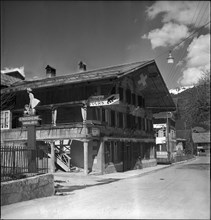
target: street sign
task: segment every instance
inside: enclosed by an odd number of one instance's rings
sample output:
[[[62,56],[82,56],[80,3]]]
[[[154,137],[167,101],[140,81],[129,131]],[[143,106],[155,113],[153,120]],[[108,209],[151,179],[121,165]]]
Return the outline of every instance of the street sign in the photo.
[[[24,126],[31,125],[38,125],[38,120],[34,121],[36,120],[32,121],[22,121],[22,125]]]
[[[40,120],[39,115],[35,116],[30,116],[20,117],[19,120],[20,122],[31,121]]]
[[[23,126],[34,125],[38,125],[39,124],[39,120],[41,120],[39,116],[39,115],[35,116],[30,116],[20,117],[19,119],[20,123],[21,121]]]
[[[94,96],[90,97],[89,101],[89,105],[90,107],[99,106],[105,106],[110,105],[119,104],[119,94],[111,94],[113,95],[108,96],[110,97],[104,98],[104,96]]]

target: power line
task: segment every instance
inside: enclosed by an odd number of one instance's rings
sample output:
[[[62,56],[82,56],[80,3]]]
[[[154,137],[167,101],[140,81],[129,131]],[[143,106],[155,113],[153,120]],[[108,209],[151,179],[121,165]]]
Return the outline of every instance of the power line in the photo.
[[[176,45],[173,47],[172,48],[170,51],[176,50],[174,49],[176,48],[182,43],[188,39],[192,36],[198,31],[202,29],[210,23],[210,21],[208,22],[201,27],[196,30],[191,34]],[[166,51],[154,58],[155,59],[156,59],[161,56],[169,52],[169,50],[166,50]]]
[[[178,67],[174,64],[173,66],[172,64],[172,67],[170,71],[170,74],[168,74],[168,78],[166,79],[171,80],[175,77],[172,77],[175,75],[172,75],[174,66],[176,68]],[[199,5],[200,2],[198,0],[197,8],[196,6],[195,11],[191,21],[191,25],[192,24],[197,11],[197,9]],[[195,23],[197,21],[198,17],[197,15]],[[183,55],[184,53],[185,49],[184,51],[183,49]],[[186,32],[186,36],[187,38],[187,34]]]
[[[195,24],[201,11],[200,9],[200,12],[198,13],[198,17],[197,15],[195,22],[193,22],[194,19],[200,2],[199,0],[197,6],[195,9],[195,11],[191,21],[191,24],[195,23],[193,24]],[[172,75],[174,66],[175,68],[179,68],[175,65],[172,65],[172,67],[170,71],[170,75],[169,73],[167,79],[170,80],[172,80],[174,77],[174,75]],[[183,48],[183,53],[182,54],[184,55],[185,50]],[[181,55],[179,60],[181,60],[182,56]],[[186,36],[187,38],[187,34],[186,32]]]
[[[167,81],[173,80],[175,78],[177,69],[178,69],[178,65],[177,67],[174,63],[171,67],[171,69],[168,75],[167,76]],[[201,7],[196,18],[195,22],[193,22],[198,8],[200,2],[198,0],[198,3],[193,16],[191,22],[191,24],[194,24],[194,26],[197,26],[196,23],[198,19],[200,14],[201,14],[203,8],[203,4]],[[186,33],[186,38],[173,47],[172,51],[173,50],[176,49],[178,46],[184,42],[185,42],[193,35],[198,31],[201,31],[203,27],[207,25],[209,22],[203,26],[195,31],[190,35],[188,37]],[[187,46],[184,46],[180,53],[181,54],[178,60],[180,61],[183,57],[184,59],[185,51],[187,50],[183,49],[189,46],[188,45],[191,43],[189,42]],[[198,24],[199,25],[200,25],[202,18],[203,18],[207,7],[206,6],[203,14],[204,15],[202,15],[200,20]],[[173,69],[174,67],[174,71]],[[208,4],[209,6],[209,3]]]
[[[176,77],[174,76],[177,76],[176,72],[178,68],[179,67],[174,66],[176,67],[176,69],[172,75],[170,73],[170,80],[172,80]],[[180,55],[179,61],[183,59],[185,54],[185,49],[183,49],[181,56]],[[199,35],[201,33],[202,29],[197,33]],[[202,18],[205,16],[203,15],[200,20],[200,24],[199,22],[200,25]],[[204,15],[205,14],[206,8],[208,7],[206,7],[204,11]],[[189,44],[190,45],[191,42],[188,43],[187,48]]]

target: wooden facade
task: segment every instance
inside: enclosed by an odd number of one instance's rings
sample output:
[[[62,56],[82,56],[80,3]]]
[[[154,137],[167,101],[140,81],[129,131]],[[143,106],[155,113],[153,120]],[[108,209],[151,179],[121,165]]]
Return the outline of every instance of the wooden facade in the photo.
[[[19,121],[19,117],[23,116],[23,106],[30,101],[26,89],[30,86],[35,97],[41,101],[36,108],[36,113],[42,119],[36,130],[36,138],[43,146],[55,148],[55,143],[60,141],[58,147],[63,153],[64,142],[68,140],[69,144],[65,152],[71,159],[71,166],[83,168],[85,173],[94,172],[106,173],[147,167],[156,165],[155,152],[155,138],[153,130],[153,113],[161,111],[164,109],[173,110],[175,106],[170,97],[167,89],[160,73],[154,61],[149,61],[92,71],[88,71],[81,73],[72,74],[65,76],[56,76],[32,82],[25,82],[16,86],[6,88],[0,92],[6,94],[15,93],[14,103],[14,107],[11,111],[12,117],[11,129],[2,130],[2,136],[1,140],[3,143],[18,142],[24,142],[27,138],[27,134],[26,130]],[[120,98],[119,104],[100,106],[90,106],[89,101],[90,97],[102,96],[107,97],[113,94],[118,94]],[[82,108],[87,105],[87,119],[83,121]],[[51,150],[51,155],[55,154]]]
[[[177,154],[176,141],[176,136],[175,119],[174,114],[171,112],[161,112],[153,115],[154,119],[154,123],[153,123],[156,139],[156,153],[157,163],[172,163],[174,159]]]

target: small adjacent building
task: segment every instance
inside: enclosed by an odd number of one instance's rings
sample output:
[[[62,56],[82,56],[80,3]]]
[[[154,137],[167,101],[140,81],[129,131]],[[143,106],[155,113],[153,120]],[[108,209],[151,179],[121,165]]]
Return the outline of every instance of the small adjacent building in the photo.
[[[156,141],[156,152],[157,162],[160,163],[171,163],[174,158],[176,154],[176,138],[175,119],[174,114],[171,112],[161,112],[153,115],[154,119],[153,125],[155,133]]]
[[[48,65],[46,68],[46,77],[42,79],[38,79],[31,81],[21,81],[14,85],[1,90],[1,94],[5,96],[13,95],[12,101],[5,100],[6,104],[1,110],[2,119],[1,142],[4,146],[12,144],[26,144],[27,138],[27,129],[19,120],[23,115],[25,104],[29,103],[29,96],[27,92],[27,88],[31,89],[34,97],[41,101],[36,108],[36,113],[41,119],[39,124],[36,128],[36,146],[48,149],[48,156],[51,160],[51,171],[55,171],[54,162],[65,171],[70,171],[72,167],[78,167],[84,170],[85,175],[91,172],[109,173],[110,172],[119,172],[153,166],[157,165],[155,146],[155,137],[153,127],[153,114],[163,111],[175,111],[175,106],[159,70],[154,60],[150,60],[89,71],[85,64],[80,62],[80,69],[78,72],[60,76],[56,76],[56,69]],[[173,134],[169,136],[169,151],[174,148],[173,119],[169,118],[169,123],[161,122],[169,126],[169,132]]]
[[[205,132],[201,132],[199,133],[193,130],[192,135],[193,142],[195,146],[197,149],[197,155],[200,156],[210,156],[210,131]]]

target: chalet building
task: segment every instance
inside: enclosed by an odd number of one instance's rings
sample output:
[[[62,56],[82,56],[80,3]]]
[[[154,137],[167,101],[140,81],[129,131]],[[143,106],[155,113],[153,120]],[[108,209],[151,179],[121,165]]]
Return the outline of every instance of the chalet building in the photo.
[[[203,131],[205,130],[200,131],[199,129],[193,128],[192,131],[192,136],[193,142],[197,150],[197,155],[200,156],[210,156],[210,131]]]
[[[24,80],[1,90],[1,93],[5,95],[13,94],[13,101],[14,107],[10,107],[11,102],[1,110],[2,116],[5,112],[9,112],[10,118],[1,118],[2,125],[1,136],[1,142],[5,145],[15,143],[25,144],[27,139],[27,130],[18,119],[23,116],[25,104],[29,103],[29,96],[27,92],[27,88],[31,88],[34,97],[41,101],[36,108],[36,113],[41,119],[39,124],[36,128],[36,139],[37,147],[49,148],[49,157],[52,158],[51,162],[51,170],[54,171],[54,161],[64,170],[69,171],[72,166],[78,167],[84,169],[84,173],[97,172],[103,173],[127,171],[133,169],[144,168],[148,166],[154,166],[157,164],[155,152],[155,138],[153,128],[153,114],[165,111],[175,111],[175,106],[159,70],[154,60],[149,61],[139,62],[100,69],[91,71],[87,70],[86,64],[80,63],[80,69],[77,73],[60,76],[56,76],[56,69],[49,66],[46,67],[46,78],[29,81]],[[3,124],[10,119],[10,123],[7,126]]]
[[[180,145],[176,145],[176,138],[175,119],[174,114],[171,112],[161,112],[153,115],[154,119],[154,122],[153,126],[155,131],[156,141],[156,150],[157,162],[160,163],[171,163],[178,152],[183,150],[182,147],[180,149]]]

